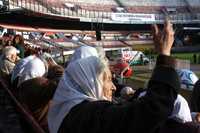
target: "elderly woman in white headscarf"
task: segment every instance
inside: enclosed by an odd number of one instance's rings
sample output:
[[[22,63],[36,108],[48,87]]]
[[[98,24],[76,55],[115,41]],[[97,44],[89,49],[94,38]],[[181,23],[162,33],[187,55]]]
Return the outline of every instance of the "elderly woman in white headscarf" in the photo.
[[[123,105],[114,104],[111,102],[112,96],[112,92],[116,89],[112,82],[111,72],[105,59],[100,57],[92,56],[79,59],[70,63],[66,69],[64,75],[60,81],[55,93],[48,115],[48,124],[50,133],[96,133],[98,132],[103,133],[116,132],[114,133],[127,132],[132,132],[149,133],[155,131],[160,123],[168,119],[173,109],[174,101],[176,100],[178,91],[180,87],[180,82],[177,74],[174,68],[174,61],[173,57],[170,57],[170,52],[173,42],[173,31],[171,23],[167,21],[163,32],[160,32],[157,26],[154,26],[154,33],[157,50],[159,54],[157,61],[156,67],[149,82],[146,95],[142,98]]]
[[[112,82],[111,72],[110,71],[106,60],[101,58],[101,59],[95,56],[88,56],[71,62],[68,66],[65,71],[64,76],[61,80],[58,86],[52,103],[53,107],[50,109],[49,114],[49,121],[50,129],[55,130],[52,132],[56,132],[55,129],[57,129],[58,131],[59,126],[67,113],[71,110],[71,108],[85,100],[93,101],[102,100],[107,100],[111,101],[112,97],[112,91],[116,89]],[[85,51],[86,50],[90,47],[84,47]],[[102,91],[106,89],[108,89],[108,91]]]
[[[1,62],[0,60],[0,75],[3,77],[10,75],[13,70],[13,69],[15,66],[15,64],[18,58],[17,57],[17,52],[18,52],[16,48],[12,46],[8,46],[4,48],[2,54],[0,58]]]
[[[47,73],[48,69],[48,65],[46,65],[44,61],[39,58],[39,57],[35,55],[30,55],[32,56],[29,56],[19,61],[14,68],[12,73],[11,82],[13,84],[15,84],[14,87],[17,87],[25,81],[31,79],[38,77],[42,77],[43,76]]]
[[[102,86],[102,80],[98,79],[100,78],[100,74],[104,71],[106,71],[110,74],[109,68],[108,67],[108,63],[105,57],[105,53],[103,52],[101,48],[96,48],[89,46],[84,45],[76,49],[70,60],[69,65],[65,71],[64,76],[61,80],[59,85],[57,89],[58,89],[57,93],[56,94],[55,99],[61,97],[68,97],[68,96],[64,94],[67,93],[61,88],[67,84],[69,84],[68,89],[73,92],[73,88],[75,84],[75,82],[70,78],[69,74],[76,78],[77,82],[81,84],[80,86],[85,86],[85,88],[87,90],[83,90],[88,93],[89,97],[86,95],[82,95],[80,92],[70,93],[69,92],[69,97],[79,99],[79,97],[84,97],[79,100],[87,98],[96,100],[101,99],[105,99],[100,91],[103,89],[99,88]],[[61,114],[58,115],[63,116],[64,116],[65,112],[70,110],[70,108],[66,109],[68,110],[64,109]],[[81,58],[82,59],[86,59],[84,64],[77,64],[73,62],[82,62]],[[86,85],[84,85],[84,82],[86,82],[82,80],[86,78],[88,80]],[[88,69],[81,69],[82,65],[86,65],[83,67]],[[82,71],[77,71],[78,66]],[[111,86],[115,89],[115,87],[111,82]],[[95,81],[89,81],[91,80],[90,78],[95,79]],[[101,61],[101,65],[96,61]],[[94,72],[99,71],[98,74]],[[73,103],[72,105],[68,105],[70,106],[74,106]],[[63,118],[57,118],[60,119],[59,121]],[[104,70],[99,70],[101,69],[106,69]],[[63,103],[66,99],[62,99],[64,100]],[[77,100],[78,103],[80,101],[78,100]],[[89,59],[91,60],[87,60],[87,59]],[[93,70],[92,71],[92,72],[89,71]],[[108,98],[111,99],[111,97]],[[94,67],[99,67],[97,68]],[[85,74],[88,73],[87,75]],[[76,88],[79,89],[81,88]],[[58,106],[60,105],[55,105]]]
[[[11,79],[11,83],[14,84],[14,87],[19,87],[24,81],[35,78],[40,77],[46,77],[48,74],[48,70],[53,66],[57,65],[55,61],[52,59],[51,55],[47,54],[48,53],[43,53],[43,55],[31,55],[19,61],[16,65],[13,70]]]
[[[48,57],[51,55],[46,54],[42,56],[34,55],[29,56],[23,59],[18,63],[14,69],[12,77],[13,85],[15,94],[18,100],[25,106],[26,106],[33,115],[36,120],[46,129],[47,125],[47,114],[50,101],[52,98],[57,87],[58,83],[64,72],[64,68],[61,66],[57,65],[51,57]]]

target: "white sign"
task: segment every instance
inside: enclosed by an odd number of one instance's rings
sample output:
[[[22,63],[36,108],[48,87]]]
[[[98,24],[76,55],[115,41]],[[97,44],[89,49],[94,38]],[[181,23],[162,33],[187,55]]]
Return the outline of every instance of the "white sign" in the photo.
[[[153,14],[141,14],[137,13],[139,14],[127,13],[112,13],[111,18],[113,21],[155,21],[155,15]]]
[[[133,55],[132,57],[132,52],[130,51],[122,51],[122,56],[123,60],[128,61],[128,62],[132,59]]]

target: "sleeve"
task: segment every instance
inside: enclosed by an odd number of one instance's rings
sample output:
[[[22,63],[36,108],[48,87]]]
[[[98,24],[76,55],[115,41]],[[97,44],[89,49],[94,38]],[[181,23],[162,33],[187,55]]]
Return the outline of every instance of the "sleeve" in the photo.
[[[154,131],[165,121],[172,112],[174,105],[174,101],[176,100],[178,91],[179,91],[180,85],[180,81],[177,73],[175,69],[175,63],[176,61],[172,57],[163,55],[159,55],[157,59],[156,66],[153,72],[149,82],[148,85],[148,89],[146,94],[147,95],[137,101],[135,105],[136,107],[131,109],[133,110],[134,109],[137,115],[135,117],[135,121],[138,125],[138,127],[141,132],[145,132]],[[143,128],[143,125],[145,125],[145,128]]]
[[[104,110],[104,116],[103,114],[104,121],[106,121],[109,123],[106,125],[110,125],[111,122],[116,121],[116,127],[120,128],[121,130],[125,132],[134,131],[142,133],[151,132],[153,132],[166,120],[171,113],[173,109],[175,99],[176,99],[178,91],[180,87],[180,81],[175,69],[174,70],[175,65],[175,61],[172,57],[163,55],[158,55],[156,66],[153,72],[148,85],[148,89],[146,95],[140,99],[134,100],[132,102],[122,106],[121,107],[117,106],[116,107],[112,106],[109,107]],[[106,130],[110,129],[106,126]]]
[[[161,82],[163,84],[167,85],[171,87],[172,87],[177,93],[180,87],[180,80],[175,69],[176,64],[176,60],[172,57],[163,55],[159,55],[157,59],[156,66],[152,74],[149,84],[148,88],[150,88],[152,84],[152,82]],[[154,83],[153,85],[155,85]]]
[[[200,110],[200,101],[199,103],[200,99],[200,80],[198,80],[195,84],[192,92],[191,103],[191,111],[195,112],[199,112]]]

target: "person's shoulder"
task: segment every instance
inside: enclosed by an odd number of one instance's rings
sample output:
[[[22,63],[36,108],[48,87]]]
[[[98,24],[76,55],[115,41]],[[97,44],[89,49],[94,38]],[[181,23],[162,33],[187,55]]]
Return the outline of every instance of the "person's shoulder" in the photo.
[[[195,133],[200,133],[200,124],[195,122],[188,122],[184,124],[185,126]]]
[[[3,60],[3,63],[6,65],[10,65],[8,66],[12,65],[10,66],[15,66],[15,63],[12,62],[6,59],[7,60]]]
[[[87,108],[99,108],[108,106],[113,105],[113,103],[109,101],[104,100],[101,100],[97,101],[84,101],[78,105],[80,106],[84,107],[83,106]]]
[[[197,85],[199,88],[200,86],[200,79],[194,84]]]
[[[90,101],[86,100],[78,104],[74,107],[72,109],[70,112],[75,112],[75,113],[80,111],[89,112],[94,112],[104,110],[104,109],[113,105],[113,103],[108,101],[103,100],[101,101]]]
[[[200,125],[198,123],[190,122],[182,123],[175,121],[177,120],[172,119],[168,119],[161,127],[159,133],[167,133],[171,132],[176,133],[200,133]]]

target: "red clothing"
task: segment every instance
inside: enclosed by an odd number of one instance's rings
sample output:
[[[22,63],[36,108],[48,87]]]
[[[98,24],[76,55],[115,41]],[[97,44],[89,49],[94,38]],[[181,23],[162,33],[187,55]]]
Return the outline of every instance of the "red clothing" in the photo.
[[[125,62],[121,62],[116,64],[113,66],[114,73],[117,73],[115,74],[120,75],[122,71],[126,68],[128,69],[123,73],[124,78],[125,77],[129,77],[132,76],[133,72],[133,70],[129,65],[129,64]]]

